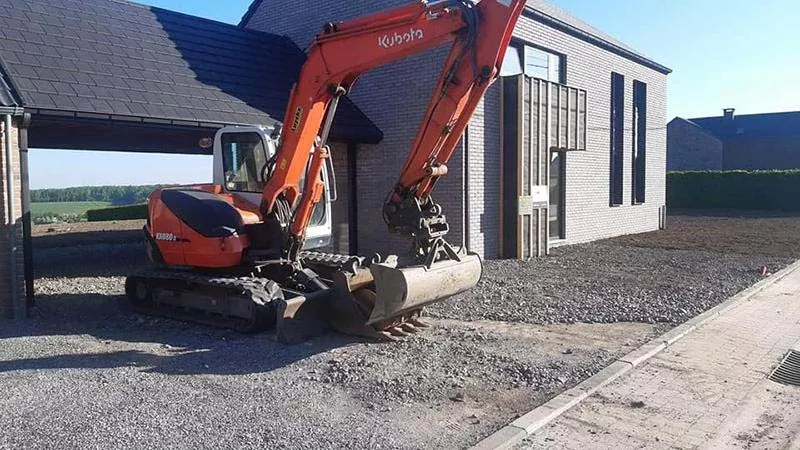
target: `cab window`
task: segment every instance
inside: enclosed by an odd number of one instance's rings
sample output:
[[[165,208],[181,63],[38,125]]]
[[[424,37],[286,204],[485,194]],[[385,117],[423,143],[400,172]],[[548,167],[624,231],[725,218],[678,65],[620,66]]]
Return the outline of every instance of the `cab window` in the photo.
[[[221,138],[224,171],[226,188],[230,191],[251,192],[262,192],[266,181],[263,178],[263,169],[268,160],[265,146],[259,134],[255,132],[244,132],[242,133],[224,133]]]

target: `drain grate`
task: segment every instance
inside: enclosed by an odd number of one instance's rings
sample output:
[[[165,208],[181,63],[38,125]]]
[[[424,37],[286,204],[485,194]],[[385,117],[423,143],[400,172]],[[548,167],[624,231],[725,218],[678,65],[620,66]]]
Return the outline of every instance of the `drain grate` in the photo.
[[[792,350],[787,354],[782,361],[769,377],[769,380],[788,385],[796,386],[800,386],[800,352]]]

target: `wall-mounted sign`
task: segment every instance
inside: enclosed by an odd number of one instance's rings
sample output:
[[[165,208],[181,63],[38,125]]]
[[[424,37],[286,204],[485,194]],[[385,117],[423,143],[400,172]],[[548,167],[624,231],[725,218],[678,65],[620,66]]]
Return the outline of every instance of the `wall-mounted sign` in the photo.
[[[527,215],[534,214],[536,210],[549,208],[549,189],[547,185],[538,185],[536,186],[532,186],[531,195],[527,196],[520,196],[518,202],[518,214],[522,216]]]

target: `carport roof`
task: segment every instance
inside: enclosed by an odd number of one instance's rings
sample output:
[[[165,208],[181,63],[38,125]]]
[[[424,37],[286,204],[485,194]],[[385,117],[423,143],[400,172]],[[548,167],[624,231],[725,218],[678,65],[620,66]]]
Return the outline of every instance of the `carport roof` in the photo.
[[[0,104],[14,103],[40,115],[210,127],[228,124],[267,124],[282,120],[290,90],[305,59],[305,53],[288,38],[158,8],[117,0],[4,0],[0,19],[0,73],[5,75],[13,97],[4,94],[3,84],[0,78]],[[333,139],[373,143],[383,139],[380,130],[348,99],[339,108],[331,135]]]

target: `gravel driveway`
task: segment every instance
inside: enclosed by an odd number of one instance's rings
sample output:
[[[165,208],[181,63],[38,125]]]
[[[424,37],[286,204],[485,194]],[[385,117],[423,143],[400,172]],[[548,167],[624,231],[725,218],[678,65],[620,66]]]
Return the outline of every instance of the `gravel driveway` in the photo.
[[[323,448],[461,448],[471,445],[519,415],[576,384],[651,337],[720,302],[761,278],[759,268],[765,265],[774,271],[792,262],[793,251],[758,253],[758,242],[699,247],[674,236],[667,250],[657,242],[689,218],[671,218],[669,231],[556,249],[550,258],[528,262],[488,261],[484,279],[475,290],[428,309],[433,328],[397,344],[374,344],[331,334],[297,346],[277,346],[270,333],[252,336],[131,314],[121,295],[125,273],[145,262],[135,232],[109,232],[105,240],[77,236],[79,245],[69,245],[70,238],[40,240],[36,257],[38,306],[31,321],[0,327],[0,390],[9,394],[0,398],[0,448],[218,447]]]

